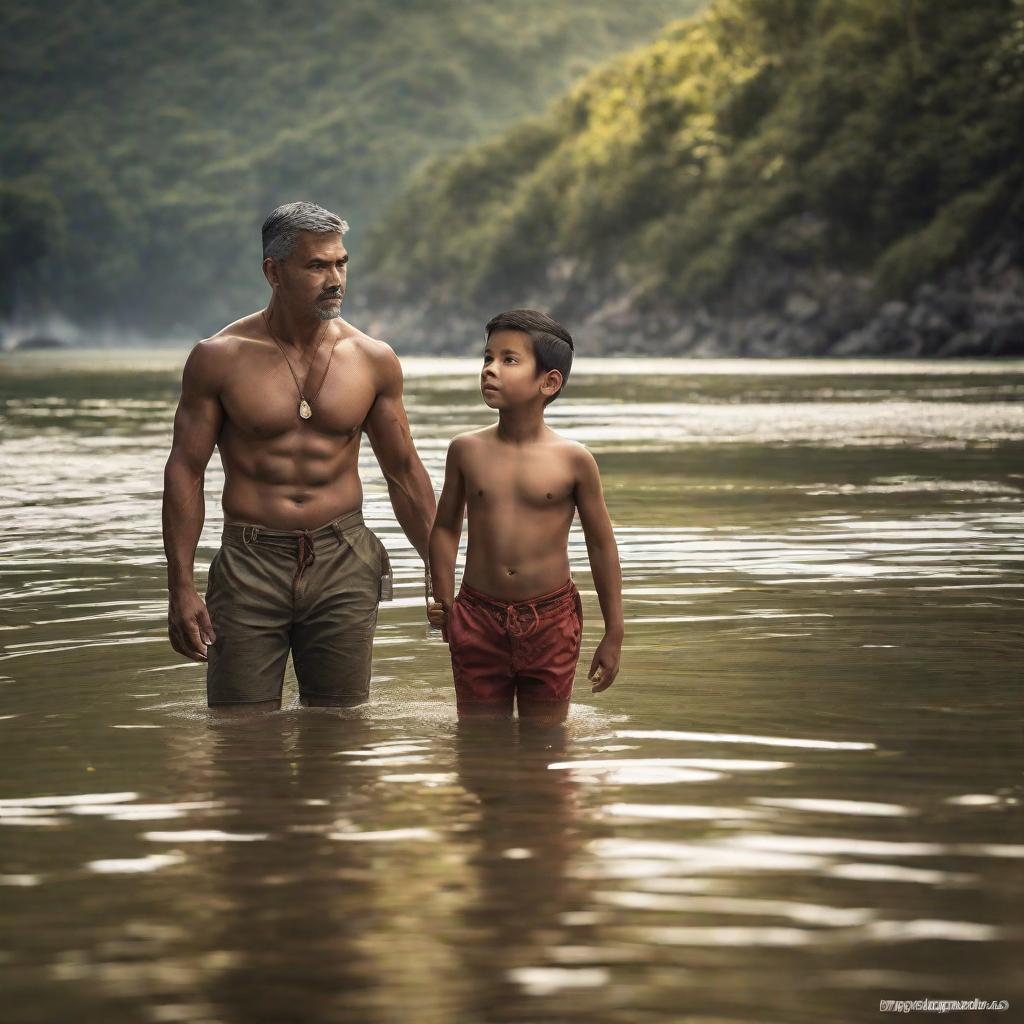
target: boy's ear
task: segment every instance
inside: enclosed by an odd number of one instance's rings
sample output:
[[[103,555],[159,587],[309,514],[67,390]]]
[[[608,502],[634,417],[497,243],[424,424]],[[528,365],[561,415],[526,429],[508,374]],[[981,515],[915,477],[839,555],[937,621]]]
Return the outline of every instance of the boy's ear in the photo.
[[[541,393],[547,396],[553,396],[559,392],[563,385],[563,377],[560,371],[555,368],[546,372],[543,376],[541,383]]]

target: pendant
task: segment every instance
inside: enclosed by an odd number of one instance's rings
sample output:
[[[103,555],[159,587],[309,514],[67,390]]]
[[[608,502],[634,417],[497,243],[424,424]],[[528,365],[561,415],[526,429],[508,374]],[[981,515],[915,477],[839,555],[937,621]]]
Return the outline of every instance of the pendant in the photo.
[[[312,414],[312,410],[307,400],[303,398],[299,405],[298,412],[300,417],[305,420],[311,419]]]

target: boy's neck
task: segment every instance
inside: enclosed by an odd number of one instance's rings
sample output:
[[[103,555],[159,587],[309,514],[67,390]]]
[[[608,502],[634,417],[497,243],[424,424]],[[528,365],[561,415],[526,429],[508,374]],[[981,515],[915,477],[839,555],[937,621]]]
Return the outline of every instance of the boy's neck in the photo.
[[[544,418],[544,407],[527,406],[516,409],[500,409],[497,430],[498,439],[513,444],[525,444],[539,440],[547,429]]]

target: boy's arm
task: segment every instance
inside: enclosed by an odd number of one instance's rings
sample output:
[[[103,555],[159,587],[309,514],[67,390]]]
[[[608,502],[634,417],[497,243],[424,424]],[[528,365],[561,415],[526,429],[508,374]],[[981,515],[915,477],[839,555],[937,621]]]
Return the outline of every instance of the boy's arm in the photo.
[[[581,449],[577,465],[575,499],[586,542],[591,570],[605,625],[605,633],[594,655],[588,675],[594,692],[600,692],[611,686],[618,672],[624,631],[621,572],[616,542],[604,499],[599,471],[593,455],[585,449]]]
[[[460,439],[455,439],[449,446],[446,461],[445,478],[429,540],[429,566],[435,605],[428,608],[428,616],[432,625],[439,626],[444,625],[447,613],[454,599],[454,580],[455,564],[462,528],[466,499],[464,480],[460,463]]]

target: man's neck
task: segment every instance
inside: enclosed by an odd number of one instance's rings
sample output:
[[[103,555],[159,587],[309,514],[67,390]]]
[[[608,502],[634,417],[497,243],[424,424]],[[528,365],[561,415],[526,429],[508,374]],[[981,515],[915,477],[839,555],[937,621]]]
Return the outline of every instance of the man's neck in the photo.
[[[272,300],[264,313],[267,325],[272,334],[279,342],[304,352],[316,347],[329,325],[312,313],[301,316],[288,310],[285,306]]]
[[[547,430],[544,419],[543,406],[531,406],[511,410],[500,410],[497,434],[499,439],[510,444],[521,445],[539,441]]]

